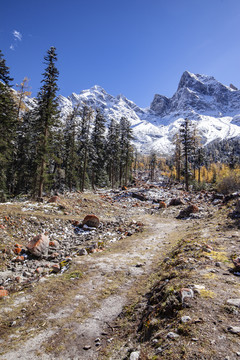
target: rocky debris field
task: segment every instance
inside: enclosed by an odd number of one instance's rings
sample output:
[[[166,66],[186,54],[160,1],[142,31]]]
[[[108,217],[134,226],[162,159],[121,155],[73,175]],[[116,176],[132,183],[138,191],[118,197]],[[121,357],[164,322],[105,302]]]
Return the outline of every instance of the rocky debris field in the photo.
[[[43,198],[41,203],[23,199],[0,204],[0,255],[1,359],[29,358],[102,359],[235,359],[240,355],[239,339],[240,273],[239,228],[240,208],[237,193],[226,196],[205,191],[192,193],[179,188],[138,182],[131,188],[81,193],[71,193]],[[100,320],[96,327],[96,316]]]

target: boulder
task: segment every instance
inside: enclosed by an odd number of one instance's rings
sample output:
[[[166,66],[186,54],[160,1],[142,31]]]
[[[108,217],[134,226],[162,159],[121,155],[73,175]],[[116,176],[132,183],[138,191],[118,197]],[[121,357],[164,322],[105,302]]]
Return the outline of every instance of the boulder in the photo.
[[[1,289],[0,292],[0,298],[7,296],[8,296],[8,291],[4,289]]]
[[[41,257],[48,254],[49,242],[49,237],[43,234],[41,234],[36,236],[28,243],[27,247],[28,251],[33,255],[37,257]]]
[[[232,260],[235,267],[235,269],[233,270],[240,271],[240,257],[239,257],[237,258],[236,258]]]
[[[190,214],[194,213],[198,213],[199,211],[198,207],[195,205],[192,204],[180,211],[179,216],[178,214],[177,219],[181,219],[184,218],[189,217]]]
[[[159,204],[159,209],[162,208],[166,208],[167,206],[165,202],[164,201],[160,201]]]
[[[185,298],[192,298],[194,297],[194,293],[192,289],[186,288],[182,288],[181,290],[180,288],[179,294],[182,302],[184,302]]]
[[[59,196],[53,196],[46,202],[51,203],[58,203],[60,200]]]
[[[186,203],[180,198],[174,198],[172,199],[171,199],[168,206],[174,206],[183,205]]]
[[[240,199],[238,199],[236,203],[236,210],[239,214],[240,212]]]
[[[88,227],[92,227],[97,228],[99,226],[100,222],[98,217],[94,215],[90,214],[92,215],[88,215],[84,218],[82,223],[83,225],[87,225]]]

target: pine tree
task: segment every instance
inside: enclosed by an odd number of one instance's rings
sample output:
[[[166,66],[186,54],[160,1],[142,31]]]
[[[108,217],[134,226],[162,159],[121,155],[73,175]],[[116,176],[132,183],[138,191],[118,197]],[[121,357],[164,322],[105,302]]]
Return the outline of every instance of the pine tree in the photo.
[[[72,191],[73,187],[78,187],[78,180],[79,176],[78,171],[78,165],[79,161],[78,152],[77,131],[78,127],[77,119],[81,114],[79,107],[79,104],[73,108],[73,110],[66,120],[65,137],[64,141],[65,145],[64,163],[65,173],[66,184],[68,188]]]
[[[120,172],[119,176],[120,184],[121,186],[122,184],[123,179],[126,185],[127,184],[129,176],[129,172],[133,158],[133,148],[131,145],[131,141],[133,138],[131,126],[129,121],[124,117],[122,117],[120,121]]]
[[[177,181],[180,181],[181,175],[181,169],[182,163],[181,165],[182,159],[181,161],[182,151],[182,145],[180,137],[178,133],[177,133],[174,138],[175,149],[174,154],[174,158],[176,170],[176,177]]]
[[[16,181],[14,189],[14,194],[16,195],[20,193],[26,193],[32,190],[34,185],[33,181],[37,170],[36,165],[36,140],[37,142],[35,131],[36,110],[35,109],[26,112],[18,123],[17,134],[17,144],[16,155],[14,163],[14,166],[16,170]]]
[[[183,147],[184,165],[184,171],[185,185],[187,192],[189,189],[189,179],[190,175],[189,166],[189,162],[193,147],[193,133],[192,124],[190,120],[186,118],[182,123],[180,127],[180,136]]]
[[[119,175],[119,171],[120,149],[120,127],[119,125],[115,120],[111,119],[108,130],[107,139],[106,151],[107,163],[107,167],[109,180],[111,184],[112,188],[114,188],[117,182]]]
[[[56,130],[58,121],[58,107],[56,95],[58,90],[57,81],[59,73],[55,65],[57,58],[55,47],[51,47],[47,52],[47,55],[44,57],[46,68],[43,74],[42,86],[38,94],[37,99],[38,103],[37,108],[37,115],[35,131],[37,135],[37,155],[36,159],[38,171],[35,183],[38,197],[42,197],[43,190],[47,180],[47,176],[52,158],[55,151],[54,146],[54,134]]]
[[[80,130],[78,134],[79,148],[78,153],[81,160],[79,172],[80,174],[80,191],[84,191],[86,180],[88,180],[87,173],[87,166],[89,157],[90,147],[90,130],[93,114],[93,110],[89,107],[86,105],[84,105],[82,110],[80,126]]]
[[[10,87],[13,80],[9,74],[9,67],[6,66],[6,62],[0,49],[0,135],[1,133],[0,142],[0,189],[3,194],[7,191],[10,192],[13,185],[13,179],[14,175],[12,166],[14,153],[16,144],[15,142],[16,138],[17,116],[16,108],[11,88]]]
[[[150,156],[149,166],[150,168],[150,177],[151,181],[154,181],[155,174],[155,170],[157,162],[157,160],[156,153],[152,152]]]
[[[91,150],[90,155],[91,171],[91,175],[92,189],[95,185],[100,186],[106,185],[105,157],[105,153],[106,143],[104,134],[105,132],[105,120],[99,109],[96,109],[96,115],[94,121],[93,128],[91,136]]]

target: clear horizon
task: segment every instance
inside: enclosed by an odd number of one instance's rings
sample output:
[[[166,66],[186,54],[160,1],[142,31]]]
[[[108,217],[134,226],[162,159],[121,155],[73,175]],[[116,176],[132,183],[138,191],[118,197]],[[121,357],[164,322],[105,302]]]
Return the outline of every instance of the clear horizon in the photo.
[[[99,85],[112,95],[122,94],[141,107],[148,107],[156,93],[171,97],[176,90],[182,73],[186,70],[195,73],[210,75],[227,86],[231,83],[240,88],[240,73],[239,68],[240,58],[239,39],[240,1],[236,0],[171,0],[167,2],[162,0],[123,0],[117,3],[109,0],[74,0],[68,1],[58,0],[35,2],[27,0],[23,3],[13,0],[2,4],[2,18],[0,26],[1,49],[15,84],[21,82],[26,75],[30,80],[29,84],[34,97],[39,90],[44,70],[44,57],[50,46],[56,46],[58,57],[57,67],[59,71],[59,95],[68,96],[73,92],[78,93],[95,85]]]

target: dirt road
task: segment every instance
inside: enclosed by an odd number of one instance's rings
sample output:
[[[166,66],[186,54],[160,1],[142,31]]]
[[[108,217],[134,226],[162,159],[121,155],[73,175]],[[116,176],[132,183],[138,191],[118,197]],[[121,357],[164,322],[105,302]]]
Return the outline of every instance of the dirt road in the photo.
[[[11,330],[5,338],[0,340],[1,350],[0,360],[25,359],[99,359],[99,350],[106,342],[110,342],[112,329],[111,323],[121,312],[124,306],[128,304],[146,291],[146,285],[158,261],[164,258],[165,253],[175,241],[179,227],[186,226],[174,219],[168,219],[155,215],[143,215],[139,220],[146,224],[144,232],[110,243],[109,247],[103,252],[74,258],[71,275],[67,278],[67,272],[64,281],[60,280],[59,287],[55,285],[62,275],[57,275],[54,279],[43,281],[32,292],[18,294],[10,301],[1,304],[2,310],[11,320],[8,325]],[[55,291],[47,291],[53,286]],[[41,305],[45,304],[44,309]]]

